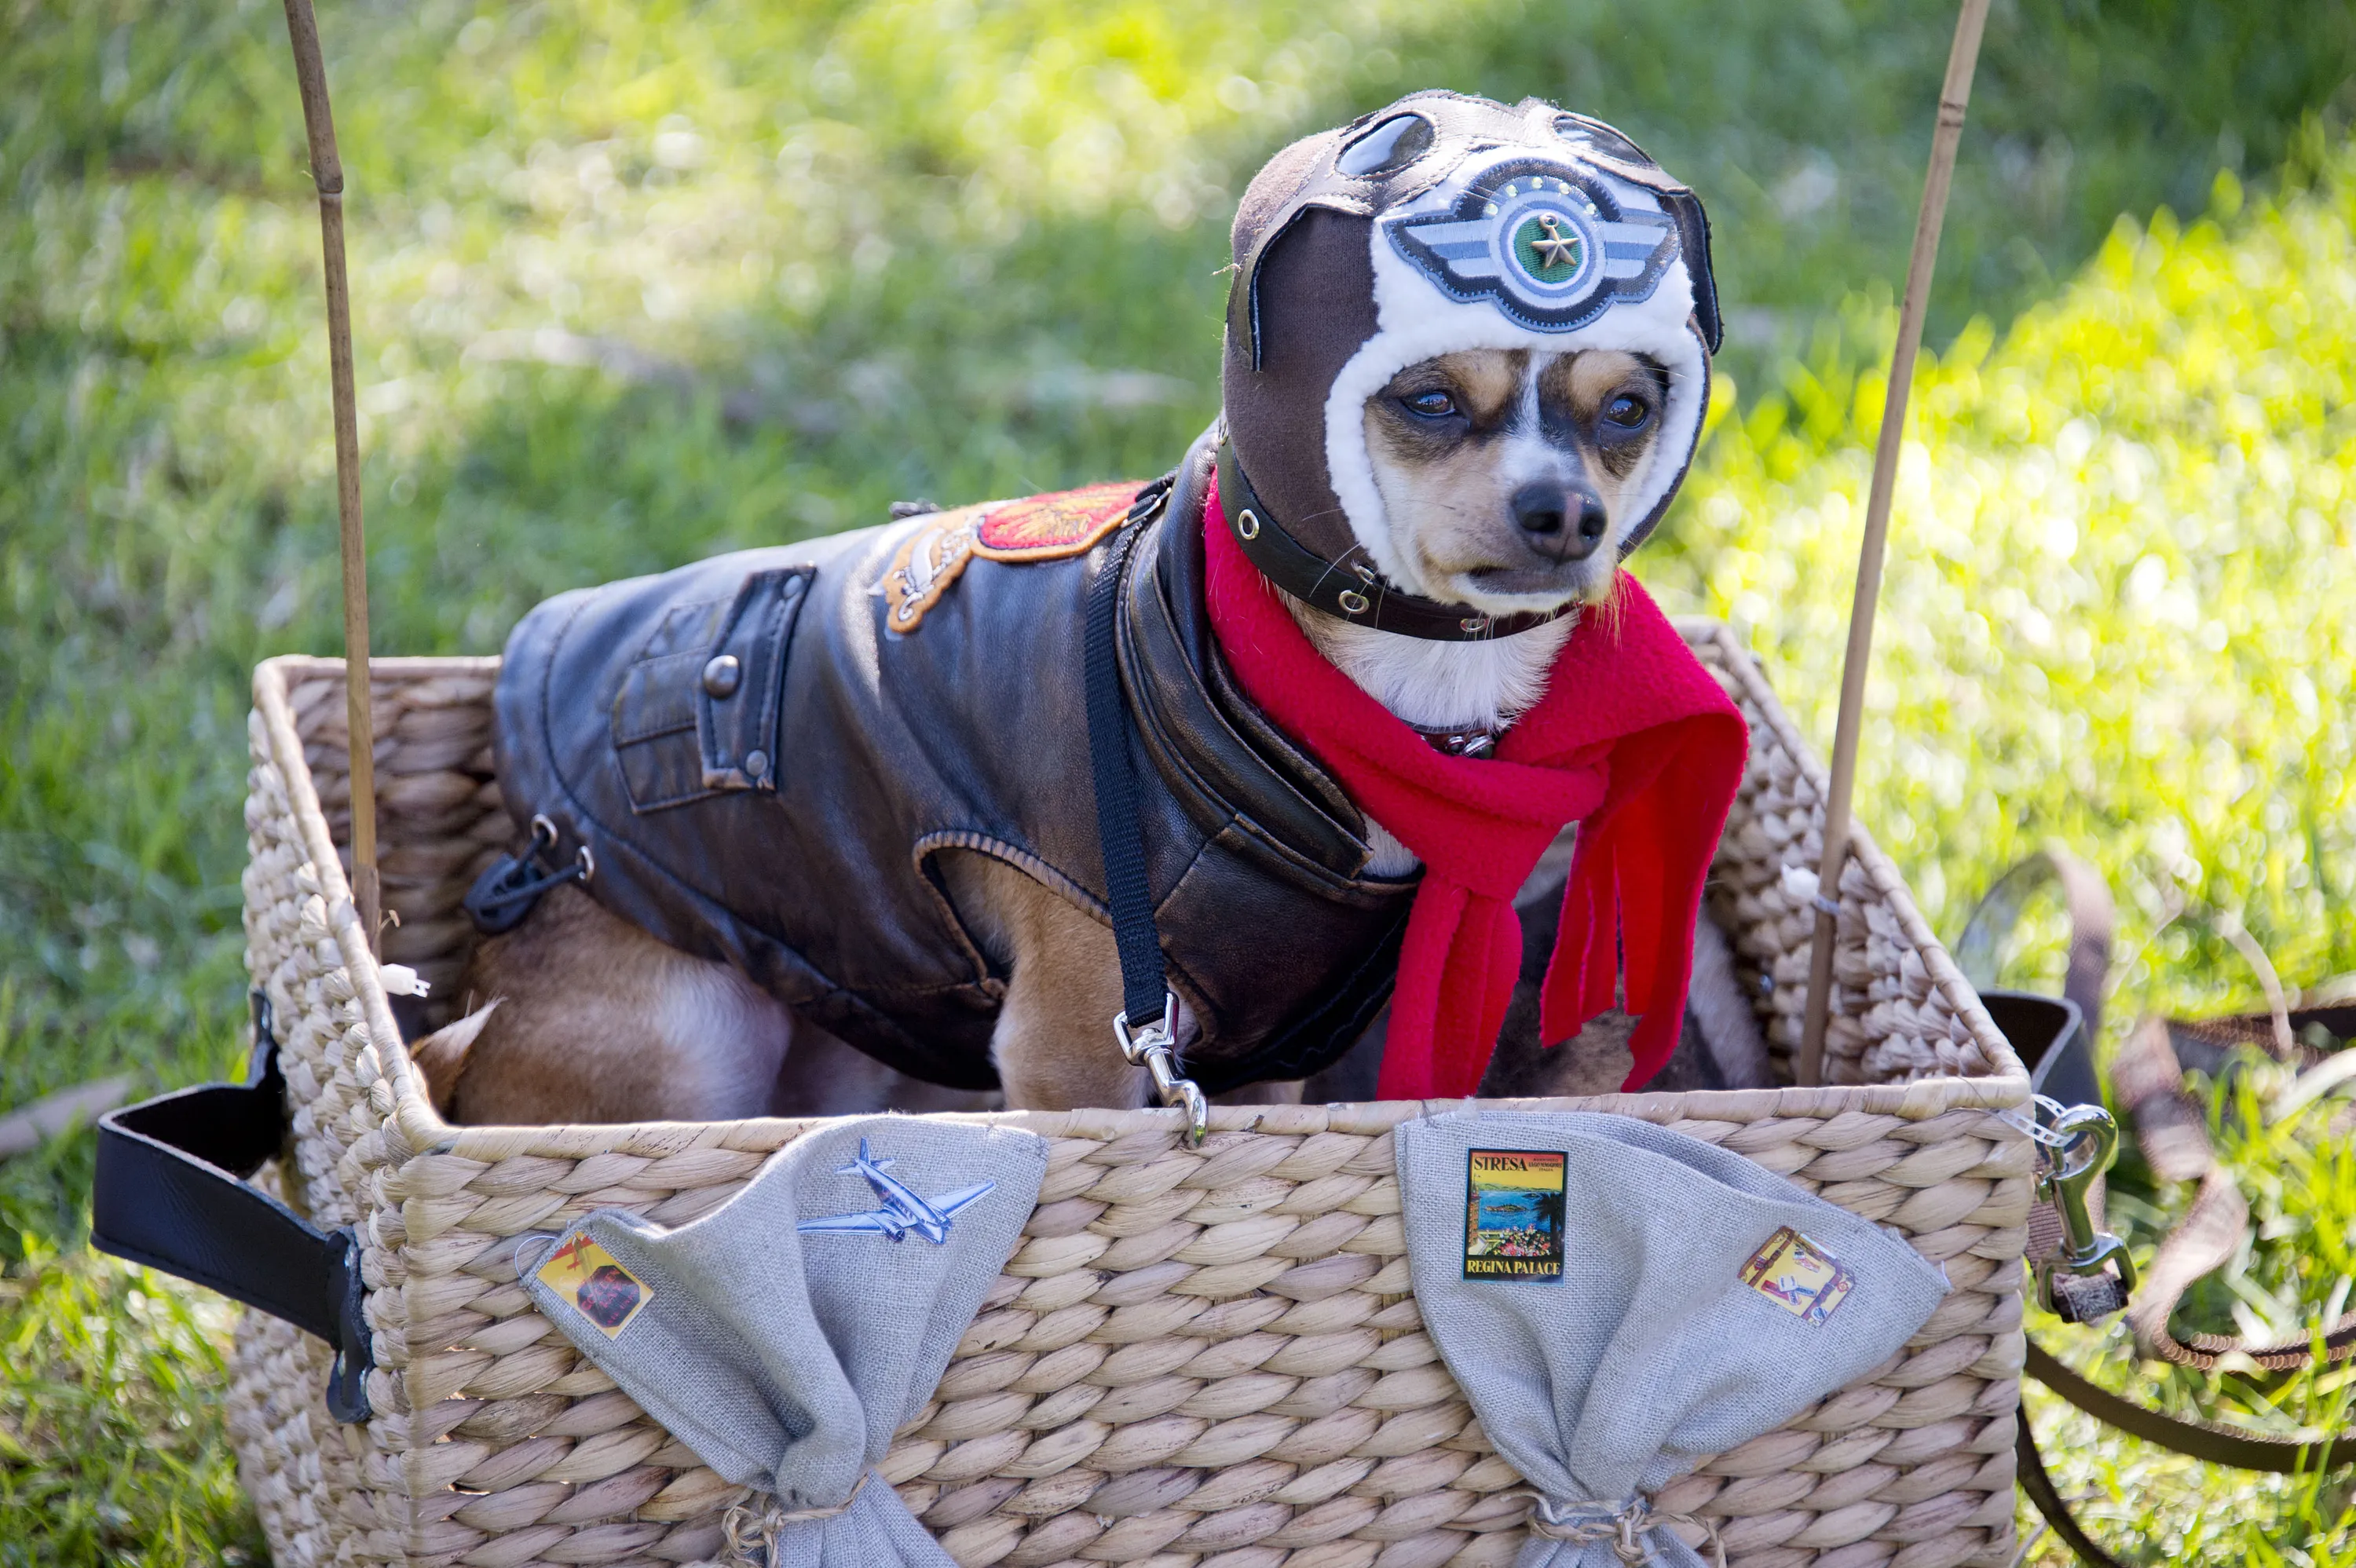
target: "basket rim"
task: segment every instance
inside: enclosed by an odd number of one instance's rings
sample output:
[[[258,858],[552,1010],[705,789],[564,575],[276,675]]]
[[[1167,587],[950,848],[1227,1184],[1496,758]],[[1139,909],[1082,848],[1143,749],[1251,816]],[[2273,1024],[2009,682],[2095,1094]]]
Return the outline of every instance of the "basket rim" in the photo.
[[[766,1116],[723,1122],[457,1125],[434,1112],[404,1046],[313,780],[291,702],[293,687],[305,680],[344,677],[345,661],[338,657],[284,654],[260,662],[252,677],[253,701],[305,849],[319,880],[327,919],[394,1096],[386,1128],[412,1155],[430,1153],[495,1161],[526,1154],[571,1158],[604,1152],[659,1156],[698,1147],[767,1151],[844,1118]],[[1860,823],[1852,827],[1852,855],[1997,1072],[1986,1077],[1927,1076],[1904,1083],[1616,1093],[1580,1097],[1430,1100],[1211,1107],[1211,1135],[1376,1134],[1419,1117],[1463,1110],[1608,1113],[1662,1122],[1694,1119],[1736,1122],[1869,1115],[1922,1121],[1951,1112],[2012,1110],[2028,1103],[2028,1073],[1954,961],[1924,922],[1894,864]],[[1675,616],[1673,623],[1690,645],[1709,647],[1822,798],[1829,787],[1825,769],[1795,729],[1751,652],[1724,623],[1705,616]],[[1013,1127],[1045,1136],[1105,1140],[1181,1134],[1183,1112],[1163,1108],[930,1114],[931,1118]],[[494,677],[502,662],[496,655],[373,658],[371,687],[402,685],[438,677]]]

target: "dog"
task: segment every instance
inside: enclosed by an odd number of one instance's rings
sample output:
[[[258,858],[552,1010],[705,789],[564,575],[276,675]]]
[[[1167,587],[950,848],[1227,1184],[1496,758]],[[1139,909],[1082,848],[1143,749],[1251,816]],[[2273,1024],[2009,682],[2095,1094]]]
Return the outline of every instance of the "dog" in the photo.
[[[1142,1105],[1148,1076],[1110,1047],[1107,1022],[1122,1010],[1122,965],[1102,898],[1048,842],[1093,836],[1092,801],[1052,789],[1019,807],[1044,824],[1033,835],[955,826],[916,835],[915,869],[874,945],[938,919],[956,984],[841,983],[851,956],[822,975],[763,920],[725,913],[708,940],[680,912],[723,905],[755,804],[804,788],[804,761],[925,721],[884,710],[843,728],[779,721],[775,757],[723,736],[740,688],[776,694],[782,713],[844,711],[787,689],[830,652],[865,701],[878,686],[861,667],[920,645],[987,661],[991,641],[927,625],[966,613],[966,569],[1042,602],[1020,624],[1069,631],[1082,582],[1120,528],[1158,529],[1134,600],[1195,628],[1183,712],[1226,716],[1264,765],[1314,797],[1327,866],[1307,872],[1349,932],[1398,929],[1425,865],[1416,850],[1248,711],[1207,642],[1186,528],[1224,514],[1315,653],[1444,755],[1481,759],[1545,698],[1563,651],[1584,624],[1613,624],[1630,590],[1619,563],[1665,510],[1696,442],[1716,318],[1698,205],[1608,127],[1538,107],[1423,93],[1278,156],[1239,211],[1225,415],[1162,493],[1151,488],[1035,543],[1004,509],[914,517],[798,558],[763,556],[715,590],[635,591],[633,620],[586,599],[519,627],[502,681],[502,777],[515,812],[552,800],[577,807],[557,833],[587,845],[600,831],[580,795],[618,770],[632,826],[711,817],[707,830],[663,842],[723,863],[675,897],[630,834],[599,841],[591,881],[551,887],[521,922],[480,942],[460,982],[467,1014],[413,1048],[435,1104],[464,1122],[701,1121],[774,1114]],[[1230,984],[1173,979],[1180,1042],[1280,1036],[1312,1045],[1225,1063],[1226,1100],[1298,1101],[1311,1078],[1366,1061],[1365,1024],[1387,981],[1315,923],[1278,920],[1301,962],[1270,950],[1271,976],[1323,965],[1347,1008],[1290,997],[1279,1029]],[[1472,339],[1389,366],[1428,326],[1360,320],[1322,360],[1284,336],[1344,257],[1385,311],[1402,288],[1334,192],[1392,191],[1411,233],[1438,232],[1422,272]],[[1524,1094],[1609,1088],[1629,1072],[1629,1017],[1609,1012],[1566,1046],[1540,1049],[1529,1018],[1491,1074]],[[1220,923],[1233,891],[1173,914],[1221,835],[1199,827],[1164,898],[1162,944],[1188,973],[1190,930],[1218,955],[1195,969],[1248,967]],[[548,691],[605,637],[613,723],[579,745],[597,763],[541,763],[530,735],[587,732]],[[1752,1073],[1762,1059],[1722,940],[1704,931],[1705,1052]],[[1590,293],[1650,312],[1601,335],[1548,322],[1549,287],[1585,274]],[[1462,231],[1499,212],[1492,254],[1522,270],[1465,304]],[[814,885],[795,905],[861,902],[857,887],[827,887],[836,837],[811,830],[811,859],[776,863]],[[1323,441],[1252,411],[1271,396],[1309,404],[1289,376],[1323,395]],[[865,750],[836,774],[825,812],[895,771]],[[986,1025],[986,1065],[923,1055],[934,1032],[977,1040]],[[1416,171],[1453,159],[1445,210]],[[806,624],[820,602],[848,627],[822,644]],[[900,879],[894,817],[876,875]],[[1535,152],[1500,163],[1500,126]],[[967,667],[948,661],[926,688],[961,685]],[[1040,517],[1069,518],[1080,504],[1052,496]],[[746,641],[766,613],[784,630]],[[1684,291],[1655,307],[1665,276]],[[1216,467],[1220,512],[1204,510]],[[1509,322],[1489,331],[1487,298]]]

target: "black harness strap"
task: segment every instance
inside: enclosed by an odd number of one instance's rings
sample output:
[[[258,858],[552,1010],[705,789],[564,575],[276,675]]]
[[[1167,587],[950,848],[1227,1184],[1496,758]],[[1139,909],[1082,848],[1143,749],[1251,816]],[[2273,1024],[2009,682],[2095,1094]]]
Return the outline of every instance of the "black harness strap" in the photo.
[[[1138,526],[1163,504],[1170,485],[1165,478],[1141,492],[1129,517],[1111,543],[1090,593],[1085,640],[1086,692],[1092,776],[1108,892],[1122,973],[1125,1016],[1133,1030],[1165,1019],[1166,971],[1153,916],[1134,766],[1128,745],[1130,726],[1118,663],[1117,618],[1121,585],[1132,549],[1144,529]]]
[[[1129,749],[1130,729],[1119,667],[1117,633],[1119,605],[1129,560],[1146,523],[1167,504],[1175,475],[1166,475],[1141,490],[1109,548],[1090,592],[1084,647],[1091,770],[1107,887],[1122,974],[1124,1008],[1111,1026],[1117,1044],[1130,1064],[1146,1068],[1162,1105],[1183,1111],[1187,1142],[1198,1145],[1208,1128],[1207,1100],[1197,1084],[1183,1076],[1179,1063],[1175,1010],[1153,914],[1133,759]]]
[[[580,847],[573,863],[552,873],[541,869],[541,857],[558,842],[557,829],[546,816],[534,816],[528,846],[519,854],[503,854],[479,875],[461,901],[478,934],[494,935],[511,930],[530,915],[542,894],[552,888],[569,880],[589,881],[594,875],[594,859],[586,843]]]
[[[287,1132],[284,1096],[266,998],[255,992],[255,1062],[248,1083],[212,1083],[162,1095],[100,1117],[92,1205],[92,1244],[101,1251],[190,1280],[280,1318],[324,1340],[337,1353],[325,1394],[327,1409],[338,1422],[362,1422],[371,1413],[364,1379],[374,1364],[356,1236],[348,1226],[323,1232],[242,1179],[282,1152]]]

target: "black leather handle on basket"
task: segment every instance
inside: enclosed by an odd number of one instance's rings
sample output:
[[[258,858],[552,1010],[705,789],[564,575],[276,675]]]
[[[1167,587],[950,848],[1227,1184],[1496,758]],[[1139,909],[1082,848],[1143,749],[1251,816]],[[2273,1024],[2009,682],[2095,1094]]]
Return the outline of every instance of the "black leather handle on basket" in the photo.
[[[100,1117],[91,1244],[103,1252],[190,1280],[289,1323],[324,1340],[337,1352],[325,1394],[327,1409],[338,1422],[362,1422],[370,1413],[364,1381],[374,1357],[364,1315],[359,1247],[350,1227],[323,1232],[243,1179],[283,1150],[287,1130],[284,1092],[266,999],[256,992],[254,1070],[246,1084],[212,1083],[166,1094]]]

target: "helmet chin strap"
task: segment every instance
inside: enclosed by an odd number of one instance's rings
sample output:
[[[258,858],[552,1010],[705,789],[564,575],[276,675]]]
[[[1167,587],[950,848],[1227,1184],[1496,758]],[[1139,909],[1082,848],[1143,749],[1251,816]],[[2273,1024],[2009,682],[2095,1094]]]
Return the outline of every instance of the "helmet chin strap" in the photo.
[[[1547,611],[1494,616],[1465,605],[1452,605],[1399,591],[1380,576],[1362,546],[1354,543],[1338,560],[1330,560],[1301,544],[1268,509],[1251,485],[1222,429],[1216,453],[1218,491],[1228,528],[1248,560],[1280,590],[1319,612],[1341,621],[1394,634],[1434,641],[1482,641],[1515,635],[1555,621],[1577,608],[1575,601]]]

